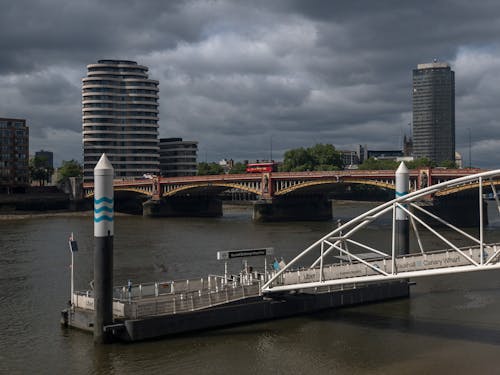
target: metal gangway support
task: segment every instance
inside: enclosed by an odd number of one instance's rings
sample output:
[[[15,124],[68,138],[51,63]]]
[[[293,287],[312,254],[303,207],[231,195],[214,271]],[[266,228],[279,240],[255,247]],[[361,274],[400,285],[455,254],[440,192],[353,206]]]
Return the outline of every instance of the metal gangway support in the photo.
[[[337,228],[305,249],[265,283],[262,287],[262,293],[273,293],[286,291],[387,281],[455,273],[500,269],[500,244],[484,242],[483,196],[490,188],[496,203],[500,215],[500,203],[496,188],[500,183],[500,169],[497,169],[444,182],[415,191],[394,199],[364,213]],[[454,188],[458,191],[465,189],[478,189],[479,231],[478,236],[474,236],[455,226],[426,209],[426,201],[433,195],[450,188]],[[363,238],[361,231],[374,221],[392,213],[392,237],[390,246],[368,244]],[[396,214],[398,210],[406,214],[413,230],[419,249],[409,254],[397,254]],[[443,243],[443,248],[439,250],[426,250],[420,232],[424,228]],[[309,267],[303,268],[298,267],[307,260],[315,259]],[[468,246],[457,245],[459,240],[468,242]],[[452,231],[453,235],[444,232],[439,228],[446,228]]]

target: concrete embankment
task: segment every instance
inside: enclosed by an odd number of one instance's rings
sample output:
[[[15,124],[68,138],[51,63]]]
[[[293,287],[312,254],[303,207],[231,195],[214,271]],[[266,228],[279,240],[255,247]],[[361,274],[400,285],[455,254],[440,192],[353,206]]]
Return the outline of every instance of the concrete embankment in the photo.
[[[0,218],[18,218],[26,215],[30,216],[38,214],[59,213],[63,212],[82,211],[91,209],[88,200],[74,200],[70,199],[70,194],[62,191],[55,186],[44,186],[40,187],[30,187],[25,193],[7,194],[0,194]]]

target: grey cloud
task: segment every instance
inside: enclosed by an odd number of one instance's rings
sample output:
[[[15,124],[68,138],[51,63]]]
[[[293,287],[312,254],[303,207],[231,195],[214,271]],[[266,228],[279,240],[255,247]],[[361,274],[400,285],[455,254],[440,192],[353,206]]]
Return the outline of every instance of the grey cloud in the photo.
[[[486,167],[499,165],[498,155],[487,157],[500,143],[498,99],[500,92],[498,77],[500,53],[497,37],[500,33],[500,5],[493,1],[478,2],[445,0],[413,2],[389,1],[305,1],[299,0],[253,1],[182,1],[94,0],[78,2],[19,0],[3,4],[0,20],[0,114],[29,118],[35,146],[54,149],[64,159],[81,158],[81,139],[70,147],[81,127],[81,79],[86,73],[85,66],[102,58],[132,59],[150,67],[150,77],[160,81],[160,134],[200,141],[200,152],[218,158],[250,159],[268,157],[271,136],[275,145],[275,158],[288,148],[311,145],[316,142],[332,142],[340,148],[348,148],[360,143],[375,148],[395,148],[401,144],[401,131],[408,133],[411,119],[411,71],[417,64],[437,58],[451,62],[456,74],[457,149],[463,153],[468,152],[467,129],[473,129],[473,158]]]

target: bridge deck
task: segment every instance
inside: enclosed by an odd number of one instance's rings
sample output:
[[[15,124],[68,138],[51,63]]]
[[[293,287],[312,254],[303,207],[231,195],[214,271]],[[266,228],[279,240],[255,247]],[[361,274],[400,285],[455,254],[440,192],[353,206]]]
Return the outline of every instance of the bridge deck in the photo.
[[[484,247],[483,256],[483,263],[487,258],[492,257],[488,264],[481,265],[481,251],[479,246],[460,249],[462,253],[452,249],[410,254],[396,257],[394,263],[394,273],[391,257],[371,257],[363,263],[354,259],[350,262],[342,261],[324,266],[322,274],[319,267],[288,272],[284,272],[272,288],[267,288],[264,292],[278,292],[288,290],[316,287],[327,285],[333,286],[349,283],[376,282],[388,280],[428,276],[442,274],[474,271],[500,268],[500,263],[498,258],[500,254],[500,244],[491,244]]]

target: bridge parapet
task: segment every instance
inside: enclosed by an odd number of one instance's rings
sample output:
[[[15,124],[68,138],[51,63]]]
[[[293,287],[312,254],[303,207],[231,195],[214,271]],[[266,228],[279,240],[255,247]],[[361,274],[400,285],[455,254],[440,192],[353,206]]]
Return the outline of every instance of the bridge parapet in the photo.
[[[212,175],[207,176],[157,177],[152,179],[132,180],[114,180],[115,190],[133,191],[156,198],[183,195],[217,194],[227,189],[235,189],[255,194],[264,199],[271,199],[277,196],[284,196],[291,193],[299,193],[303,191],[312,190],[316,187],[339,184],[363,184],[381,187],[387,189],[394,189],[395,171],[391,170],[344,170],[338,171],[284,172]],[[476,173],[483,172],[483,170],[473,169],[438,169],[422,168],[418,170],[410,170],[410,192],[424,187],[437,184],[451,179]],[[93,183],[84,183],[83,188],[85,197],[93,196]]]

